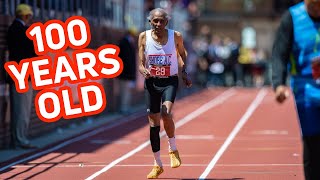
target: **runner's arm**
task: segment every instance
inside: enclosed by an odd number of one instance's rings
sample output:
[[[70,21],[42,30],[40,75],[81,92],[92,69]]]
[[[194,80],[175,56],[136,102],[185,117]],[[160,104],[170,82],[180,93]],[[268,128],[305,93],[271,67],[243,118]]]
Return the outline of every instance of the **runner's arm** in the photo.
[[[275,41],[274,42],[273,46],[271,62],[272,66],[272,84],[275,91],[275,95],[276,99],[277,102],[282,103],[289,97],[289,89],[286,85],[286,80],[288,72],[287,67],[289,60],[293,42],[293,26],[291,14],[288,10],[283,16],[279,27],[276,33]]]
[[[146,69],[145,65],[146,61],[146,58],[144,52],[145,52],[146,40],[146,34],[147,33],[144,32],[140,33],[138,43],[138,47],[139,63],[139,72],[146,78],[148,78],[150,75],[150,73],[148,69]]]
[[[280,26],[279,27],[276,33],[275,40],[273,45],[271,62],[272,66],[272,76],[273,88],[276,90],[277,87],[281,85],[285,85],[288,71],[287,73],[287,66],[292,48],[293,36],[293,26],[292,19],[291,15],[289,11],[286,11],[281,20]]]
[[[192,86],[192,82],[188,75],[186,71],[186,64],[187,52],[185,48],[183,43],[183,39],[181,33],[175,31],[175,36],[176,48],[181,59],[182,78],[183,81],[187,87],[191,87]]]
[[[186,64],[187,52],[184,46],[183,42],[183,38],[180,32],[175,31],[175,38],[176,46],[178,53],[181,58],[182,62],[178,64],[181,64],[182,72],[185,72],[186,68]]]

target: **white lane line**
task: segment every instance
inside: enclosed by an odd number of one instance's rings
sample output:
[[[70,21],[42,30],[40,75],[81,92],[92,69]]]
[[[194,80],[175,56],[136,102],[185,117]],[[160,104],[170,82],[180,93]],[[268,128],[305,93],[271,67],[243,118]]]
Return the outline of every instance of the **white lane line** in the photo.
[[[213,169],[217,162],[220,158],[227,148],[231,143],[237,134],[247,121],[252,114],[262,101],[265,96],[266,96],[267,92],[267,90],[265,89],[261,89],[254,100],[250,105],[246,112],[245,113],[236,125],[235,127],[229,135],[224,143],[218,151],[214,157],[208,165],[204,172],[203,172],[199,178],[199,180],[201,180],[205,179],[212,169]]]
[[[144,116],[146,114],[137,113],[123,119],[126,119],[124,120],[118,121],[109,125],[96,129],[84,134],[74,138],[66,141],[60,144],[53,147],[37,153],[22,159],[16,161],[11,163],[11,164],[4,166],[0,168],[0,172],[5,170],[20,163],[39,157],[54,151],[64,147],[75,142],[82,140],[95,135],[99,133],[103,132],[110,129],[128,122],[140,117]]]
[[[175,139],[186,140],[213,140],[214,138],[214,136],[212,135],[177,135],[176,134]]]
[[[266,130],[262,130],[256,131],[252,131],[251,134],[258,135],[287,135],[290,133],[286,130],[273,130],[270,129]]]
[[[203,105],[197,109],[186,116],[175,124],[176,128],[176,129],[180,127],[189,122],[198,116],[217,105],[221,104],[226,100],[232,96],[234,93],[235,95],[235,89],[231,88],[221,94],[207,103]],[[102,169],[96,172],[87,178],[85,179],[87,180],[91,180],[115,166],[122,161],[130,157],[136,153],[140,151],[146,147],[150,144],[149,140],[148,140],[129,152],[125,154],[119,158],[113,161]],[[164,136],[166,134],[164,130],[160,133],[160,137]]]
[[[31,168],[35,166],[42,168],[54,167],[55,168],[77,168],[96,167],[103,167],[106,165],[104,164],[67,164],[63,165],[63,164],[58,165],[54,165],[57,163],[52,163],[52,165],[50,165],[50,163],[46,165],[38,165],[40,166],[34,165],[17,165],[12,167],[15,168]],[[215,166],[224,167],[270,167],[293,167],[297,166],[298,167],[302,166],[302,164],[220,164]],[[123,164],[119,165],[116,165],[116,167],[149,167],[154,165],[152,164]],[[183,164],[184,167],[207,167],[207,164]],[[163,166],[168,167],[170,167],[170,164],[163,164]]]

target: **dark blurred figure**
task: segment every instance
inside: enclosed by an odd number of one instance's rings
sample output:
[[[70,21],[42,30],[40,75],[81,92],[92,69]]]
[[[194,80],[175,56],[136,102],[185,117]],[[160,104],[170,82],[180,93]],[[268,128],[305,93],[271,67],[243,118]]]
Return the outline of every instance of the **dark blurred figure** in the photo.
[[[121,113],[126,114],[130,113],[130,108],[132,96],[132,92],[135,86],[136,76],[136,52],[135,41],[135,37],[137,34],[137,30],[133,28],[129,28],[131,29],[128,29],[125,35],[120,41],[119,46],[120,50],[119,57],[122,59],[124,67],[123,72],[121,73],[119,77],[120,85],[120,111]]]
[[[11,78],[8,78],[8,82],[10,87],[10,109],[11,119],[10,123],[11,135],[11,147],[14,148],[20,147],[23,148],[35,148],[37,146],[31,145],[27,137],[28,133],[28,129],[30,120],[30,114],[32,102],[33,92],[30,77],[28,82],[29,90],[24,93],[17,93],[15,85]],[[25,4],[21,4],[17,6],[15,13],[16,17],[10,26],[8,30],[7,40],[9,53],[9,61],[15,61],[18,63],[23,59],[34,57],[36,56],[33,45],[33,42],[26,37],[26,32],[28,25],[31,21],[33,16],[33,12],[30,6]]]
[[[265,51],[261,49],[258,49],[256,55],[255,61],[252,68],[253,81],[253,85],[256,87],[262,87],[265,83],[265,75],[267,72],[267,57]]]
[[[285,81],[289,71],[291,75],[291,88],[293,92],[301,129],[303,144],[303,159],[305,176],[306,180],[319,180],[320,178],[320,122],[320,73],[320,58],[320,0],[303,0],[305,1],[291,7],[283,16],[275,40],[273,47],[272,60],[272,76],[273,84],[277,101],[281,103],[287,99],[289,95],[289,90]],[[288,64],[290,68],[288,72]]]
[[[208,62],[208,80],[207,85],[210,86],[225,86],[225,59],[227,59],[230,55],[230,50],[227,48],[223,46],[223,41],[220,36],[216,35],[215,34],[212,38],[210,43],[208,47],[208,50],[204,55]]]
[[[224,61],[225,67],[225,85],[229,86],[233,86],[236,85],[237,77],[238,79],[235,69],[238,62],[239,51],[239,47],[237,43],[231,38],[229,37],[225,37],[223,41],[223,44],[225,48],[228,52],[229,50],[229,55],[227,56],[226,57]]]
[[[197,69],[196,78],[197,86],[198,84],[201,88],[205,88],[207,87],[208,75],[208,63],[207,59],[203,57],[199,57],[197,60],[197,64],[196,65]]]

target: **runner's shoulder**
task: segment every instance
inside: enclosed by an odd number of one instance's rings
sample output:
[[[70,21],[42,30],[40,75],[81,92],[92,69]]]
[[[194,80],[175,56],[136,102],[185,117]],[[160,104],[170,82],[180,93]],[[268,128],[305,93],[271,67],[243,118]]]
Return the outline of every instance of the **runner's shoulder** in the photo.
[[[145,44],[146,34],[146,32],[144,31],[140,33],[139,36],[139,42]]]
[[[146,36],[146,31],[144,31],[139,34],[139,40],[141,38],[145,38]]]
[[[182,34],[178,31],[174,30],[174,33],[176,37],[182,37]]]
[[[174,37],[177,42],[179,42],[183,40],[182,34],[178,31],[174,31]]]

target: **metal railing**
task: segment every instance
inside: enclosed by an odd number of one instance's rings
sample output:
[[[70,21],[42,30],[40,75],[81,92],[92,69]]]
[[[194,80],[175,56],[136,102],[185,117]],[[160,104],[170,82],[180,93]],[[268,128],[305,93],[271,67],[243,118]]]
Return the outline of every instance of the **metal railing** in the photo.
[[[65,20],[69,17],[75,15],[80,15],[88,19],[91,24],[99,26],[106,26],[123,29],[124,28],[134,27],[137,29],[143,29],[145,20],[144,9],[144,0],[134,0],[136,1],[128,0],[0,0],[0,15],[14,16],[15,8],[18,4],[23,3],[29,4],[33,8],[34,12],[34,17],[36,20],[45,21],[52,19],[56,19]]]

